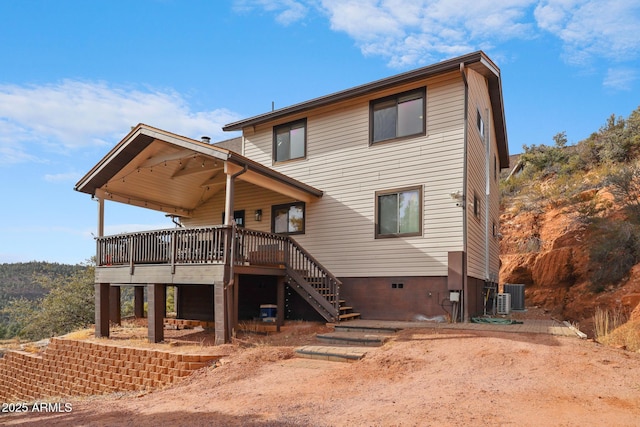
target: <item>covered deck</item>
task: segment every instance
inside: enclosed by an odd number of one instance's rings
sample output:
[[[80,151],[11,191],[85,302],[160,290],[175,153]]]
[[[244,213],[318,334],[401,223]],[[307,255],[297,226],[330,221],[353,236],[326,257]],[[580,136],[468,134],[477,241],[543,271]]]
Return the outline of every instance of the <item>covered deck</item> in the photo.
[[[312,203],[322,197],[322,192],[229,150],[140,124],[136,127],[78,182],[75,190],[90,194],[98,203],[97,263],[96,270],[96,336],[109,337],[109,322],[119,322],[120,287],[135,286],[135,315],[142,315],[143,294],[146,288],[149,320],[149,340],[156,343],[163,340],[166,286],[193,291],[189,297],[178,292],[177,300],[188,313],[190,305],[197,306],[214,318],[217,344],[228,342],[238,324],[239,281],[241,277],[262,277],[277,287],[278,323],[283,322],[285,285],[291,287],[326,320],[340,321],[339,280],[334,276],[288,235],[275,234],[265,230],[247,229],[244,225],[269,227],[271,222],[260,222],[257,208],[255,221],[251,217],[244,223],[236,223],[236,183],[242,180],[243,198],[261,197],[265,204],[275,205],[284,201]],[[105,201],[123,203],[163,212],[179,220],[177,228],[105,236]],[[219,225],[215,220],[221,209],[224,223]]]

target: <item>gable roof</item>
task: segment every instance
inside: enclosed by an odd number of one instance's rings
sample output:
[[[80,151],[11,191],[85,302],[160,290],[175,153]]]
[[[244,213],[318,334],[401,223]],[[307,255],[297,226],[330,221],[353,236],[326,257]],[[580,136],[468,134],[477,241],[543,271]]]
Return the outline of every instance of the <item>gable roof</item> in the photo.
[[[234,131],[241,130],[246,127],[253,126],[298,113],[307,111],[334,103],[377,92],[398,85],[458,70],[465,66],[478,72],[488,79],[489,92],[494,118],[494,128],[496,133],[498,150],[501,164],[505,166],[509,164],[509,159],[507,135],[502,94],[500,70],[488,57],[484,52],[479,51],[462,56],[365,84],[283,108],[228,124],[223,127],[223,131]]]
[[[93,195],[97,194],[106,195],[113,200],[185,216],[189,216],[202,202],[224,188],[226,174],[222,169],[243,170],[240,179],[300,200],[310,201],[322,197],[323,192],[230,150],[175,134],[143,124],[139,124],[99,161],[76,185],[74,190]],[[207,196],[202,195],[202,188],[206,188]]]

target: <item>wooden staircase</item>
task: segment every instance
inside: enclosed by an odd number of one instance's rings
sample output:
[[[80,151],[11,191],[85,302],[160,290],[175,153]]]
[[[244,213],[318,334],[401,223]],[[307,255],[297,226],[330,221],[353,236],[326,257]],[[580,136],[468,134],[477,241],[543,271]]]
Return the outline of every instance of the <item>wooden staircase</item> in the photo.
[[[357,319],[361,316],[340,297],[340,288],[342,284],[334,275],[291,237],[241,228],[233,226],[233,232],[242,249],[236,252],[246,254],[246,259],[242,256],[232,256],[233,262],[242,264],[247,260],[250,264],[265,265],[277,265],[285,268],[286,274],[286,283],[316,310],[327,322],[336,323],[347,320]]]
[[[354,311],[353,307],[347,304],[345,300],[339,298],[339,293],[334,292],[331,287],[326,286],[326,282],[332,280],[327,277],[310,276],[304,271],[287,269],[286,283],[310,304],[326,321],[331,323],[357,319],[360,317],[360,313]]]

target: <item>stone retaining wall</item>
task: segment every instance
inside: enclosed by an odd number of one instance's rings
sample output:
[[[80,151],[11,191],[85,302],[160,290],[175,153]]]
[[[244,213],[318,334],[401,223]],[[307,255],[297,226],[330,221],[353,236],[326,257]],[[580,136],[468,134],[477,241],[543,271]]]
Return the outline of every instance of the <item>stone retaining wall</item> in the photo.
[[[102,394],[120,391],[134,391],[147,390],[171,384],[177,379],[185,376],[218,360],[221,356],[174,353],[151,349],[124,347],[92,342],[53,338],[41,356],[21,351],[7,351],[0,360],[0,402],[31,401],[46,398]]]

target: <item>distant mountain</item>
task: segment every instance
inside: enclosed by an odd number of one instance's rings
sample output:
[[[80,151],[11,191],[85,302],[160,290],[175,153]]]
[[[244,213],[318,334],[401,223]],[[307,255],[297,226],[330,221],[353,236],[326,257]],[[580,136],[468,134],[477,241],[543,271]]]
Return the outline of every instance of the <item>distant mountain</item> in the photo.
[[[35,262],[17,263],[6,263],[0,264],[0,310],[12,299],[25,298],[31,300],[39,299],[46,294],[46,290],[42,288],[37,279],[38,276],[59,277],[64,277],[72,275],[76,271],[85,269],[87,267],[80,265],[72,265],[33,261]]]

